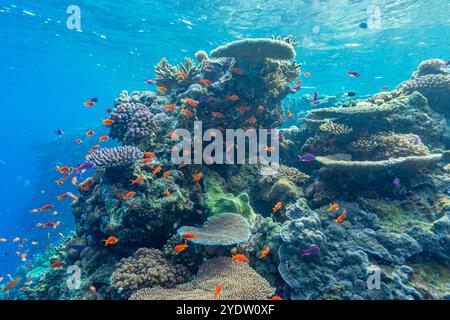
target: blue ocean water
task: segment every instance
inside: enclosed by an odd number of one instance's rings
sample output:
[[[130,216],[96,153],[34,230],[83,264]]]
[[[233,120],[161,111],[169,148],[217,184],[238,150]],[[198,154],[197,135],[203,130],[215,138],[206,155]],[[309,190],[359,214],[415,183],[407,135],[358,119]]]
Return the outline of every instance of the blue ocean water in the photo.
[[[172,62],[177,62],[201,49],[208,51],[226,42],[242,38],[292,34],[298,40],[297,59],[311,75],[304,83],[305,88],[299,94],[317,91],[322,94],[335,95],[353,90],[361,95],[375,93],[385,86],[393,88],[400,82],[407,79],[421,61],[436,57],[447,59],[450,48],[448,37],[450,29],[449,2],[445,0],[329,0],[286,0],[231,0],[103,1],[16,1],[2,0],[0,4],[0,80],[1,100],[0,135],[3,141],[0,154],[0,238],[11,239],[15,237],[40,242],[35,247],[27,246],[30,255],[44,251],[48,241],[47,230],[37,230],[35,225],[41,218],[28,211],[50,202],[55,204],[55,197],[62,192],[54,183],[58,176],[52,169],[63,156],[74,164],[82,162],[82,153],[74,151],[82,147],[73,143],[73,149],[55,150],[51,143],[66,137],[84,136],[87,130],[99,127],[99,120],[106,117],[105,109],[111,106],[121,90],[144,90],[149,88],[142,80],[153,77],[153,67],[161,57],[167,57]],[[0,243],[0,278],[11,273],[22,263],[16,253],[18,243]],[[58,231],[68,235],[73,227],[69,204],[57,202],[58,215],[53,218],[62,222],[61,228],[50,235],[50,242],[60,242]],[[81,31],[69,30],[66,25],[68,5],[77,4],[81,10]],[[360,24],[369,18],[371,6],[380,7],[380,28],[360,28]],[[92,97],[98,97],[99,101],[93,108],[83,107],[83,102]],[[352,79],[346,75],[346,70],[357,70],[362,77]],[[58,128],[66,134],[59,139],[54,132]]]

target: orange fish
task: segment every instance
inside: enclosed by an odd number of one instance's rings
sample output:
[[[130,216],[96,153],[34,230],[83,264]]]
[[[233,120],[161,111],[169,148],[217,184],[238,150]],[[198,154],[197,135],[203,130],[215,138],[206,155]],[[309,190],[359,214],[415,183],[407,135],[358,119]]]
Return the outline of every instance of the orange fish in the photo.
[[[265,108],[261,105],[259,105],[257,110],[258,112],[262,112],[264,109]]]
[[[274,151],[274,149],[276,148],[272,147],[267,146],[266,148],[265,146],[265,150],[270,152]]]
[[[82,140],[81,139],[77,139],[74,141],[78,144],[81,144],[82,142]]]
[[[60,200],[65,199],[68,195],[69,194],[66,193],[62,194],[56,197],[59,201]]]
[[[255,123],[256,122],[256,118],[253,116],[245,120],[245,122],[250,123]]]
[[[310,72],[305,72],[304,75],[305,77],[309,77],[311,75]]]
[[[100,148],[100,145],[98,144],[94,145],[89,151],[89,153],[93,153],[95,151]]]
[[[177,73],[180,77],[185,78],[187,77],[187,73],[183,71],[181,71]]]
[[[123,198],[125,200],[127,200],[132,197],[136,195],[136,192],[132,191],[128,191],[130,192],[127,192]]]
[[[292,112],[288,110],[288,114],[287,112],[288,118],[293,118],[294,116],[294,114],[290,113]]]
[[[53,268],[52,269],[60,267],[64,265],[65,263],[62,261],[55,261],[57,262],[53,262],[49,267],[49,268]]]
[[[224,115],[220,112],[213,112],[211,113],[213,117],[218,118],[222,118]]]
[[[84,106],[90,107],[95,105],[95,103],[94,102],[89,100],[89,101],[86,102],[85,101]]]
[[[52,204],[47,204],[45,205],[40,208],[40,212],[42,212],[50,209],[54,207],[53,206]]]
[[[341,223],[346,217],[347,215],[347,210],[343,210],[343,212],[338,216],[339,217],[333,220],[337,223]]]
[[[280,296],[276,295],[272,297],[266,300],[283,300]]]
[[[146,157],[152,158],[156,156],[156,154],[152,152],[145,151],[144,154]]]
[[[59,173],[72,172],[73,169],[72,168],[67,166],[62,166],[64,167],[57,167],[57,170]]]
[[[72,178],[71,181],[72,185],[77,186],[77,177],[76,176]]]
[[[232,260],[235,261],[243,262],[244,263],[248,263],[249,261],[249,259],[243,254],[236,254],[232,256]]]
[[[162,169],[162,168],[163,167],[159,166],[155,168],[152,172],[153,175],[155,175],[159,173]]]
[[[241,106],[243,107],[239,107],[238,110],[239,113],[242,114],[251,110],[251,108],[249,107]]]
[[[106,142],[109,138],[109,136],[108,135],[104,135],[100,137],[99,140],[101,142]]]
[[[3,288],[3,292],[6,292],[13,287],[21,280],[22,280],[22,278],[19,278],[15,279],[10,282]]]
[[[146,179],[143,177],[139,177],[133,180],[129,180],[131,181],[131,185],[138,184]]]
[[[265,247],[260,256],[259,255],[259,259],[262,259],[268,255],[270,251],[270,248],[269,247]]]
[[[202,172],[198,172],[198,173],[192,176],[193,177],[193,181],[195,182],[199,182],[201,179],[203,175]]]
[[[302,82],[302,80],[298,80],[294,85],[295,87],[299,86]]]
[[[88,130],[90,131],[86,132],[86,135],[88,136],[92,136],[96,133],[92,130]]]
[[[70,192],[68,192],[67,195],[73,199],[73,203],[74,202],[78,201],[78,197],[73,194]]]
[[[173,105],[167,105],[163,107],[165,108],[164,109],[171,111],[175,110],[177,108]]]
[[[154,159],[152,158],[144,158],[141,160],[145,163],[149,163],[154,161]]]
[[[201,79],[199,82],[202,84],[206,85],[210,85],[212,83],[207,79]]]
[[[22,262],[26,262],[27,260],[27,255],[29,254],[25,253],[22,253],[20,256]]]
[[[172,138],[173,139],[177,139],[178,137],[178,136],[174,131],[170,130],[168,133],[168,136]]]
[[[171,171],[167,171],[163,173],[163,177],[165,178],[169,176],[171,173]]]
[[[273,213],[277,212],[282,206],[282,202],[280,200],[279,203],[278,201],[272,209]]]
[[[227,99],[234,102],[235,101],[239,100],[239,96],[237,95],[231,95],[227,97]]]
[[[35,241],[32,241],[31,244],[34,245],[38,245],[39,243]]]
[[[184,103],[186,103],[193,107],[197,107],[199,102],[189,98],[185,98],[187,99],[184,99]]]
[[[330,204],[329,209],[328,207],[327,211],[334,211],[339,210],[340,207],[338,203],[333,203],[335,204]]]
[[[188,249],[188,244],[185,242],[184,244],[176,245],[174,248],[174,249],[176,252],[180,252],[186,249],[187,247]]]
[[[113,236],[108,237],[105,241],[104,239],[103,242],[105,242],[105,246],[117,244],[119,240],[119,239]]]
[[[20,238],[19,237],[15,237],[12,241],[14,243],[20,241]]]
[[[107,126],[108,126],[114,123],[114,120],[113,120],[109,118],[102,120],[102,123]]]
[[[218,283],[215,289],[214,294],[214,299],[217,299],[220,294],[222,291],[223,286],[222,283]]]
[[[166,87],[160,86],[156,89],[159,91],[167,91],[168,89]]]
[[[194,116],[192,112],[184,108],[181,108],[180,111],[181,112],[187,116],[189,117],[193,117]]]
[[[61,185],[65,182],[64,181],[63,179],[60,179],[55,181],[57,185]]]
[[[192,239],[200,237],[196,234],[186,233],[188,234],[183,234],[182,237],[186,239]]]
[[[39,212],[39,210],[37,209],[33,209],[31,210],[30,211],[30,212],[35,213]]]

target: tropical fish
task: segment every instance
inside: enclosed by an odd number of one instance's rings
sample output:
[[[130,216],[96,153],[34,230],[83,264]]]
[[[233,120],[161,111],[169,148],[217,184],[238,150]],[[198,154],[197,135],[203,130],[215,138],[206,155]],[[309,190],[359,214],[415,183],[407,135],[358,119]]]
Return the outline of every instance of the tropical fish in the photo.
[[[31,244],[33,245],[37,245],[40,243],[36,241],[32,241]]]
[[[171,111],[175,110],[177,108],[173,105],[166,105],[165,104],[164,109]]]
[[[315,160],[315,156],[313,154],[309,153],[305,153],[302,155],[298,155],[298,160],[302,162],[306,162],[309,163],[314,161]]]
[[[245,120],[245,122],[250,123],[255,123],[256,122],[256,118],[253,116]]]
[[[282,202],[280,201],[278,201],[272,209],[273,214],[274,213],[278,211],[282,206]]]
[[[211,112],[212,116],[216,118],[221,118],[225,116],[220,112]]]
[[[159,173],[162,169],[162,167],[161,166],[157,166],[152,172],[153,175],[155,175]]]
[[[245,74],[243,70],[241,68],[237,67],[233,67],[232,69],[231,67],[231,72],[236,74],[239,75],[243,75]]]
[[[175,246],[174,249],[176,252],[180,252],[186,249],[187,247],[188,249],[188,245],[186,241],[184,244],[180,244]]]
[[[309,255],[317,255],[319,253],[320,249],[321,248],[314,244],[311,244],[308,248],[303,250],[301,256],[302,257]]]
[[[249,261],[249,259],[243,254],[236,254],[232,256],[232,260],[235,261],[243,262],[244,263],[248,263]]]
[[[34,209],[30,210],[31,213],[35,213],[39,212],[39,209]]]
[[[338,203],[333,203],[335,204],[330,204],[329,209],[328,207],[327,211],[334,211],[339,210],[340,207]]]
[[[196,234],[186,233],[187,234],[183,234],[182,237],[186,239],[192,239],[200,237]]]
[[[56,131],[55,129],[55,133],[57,136],[61,136],[65,133],[60,129],[57,129]]]
[[[109,138],[109,136],[108,135],[104,135],[100,137],[99,140],[101,142],[106,142]]]
[[[89,137],[94,135],[96,133],[92,130],[90,130],[86,132],[86,135],[89,136]]]
[[[119,240],[119,239],[113,236],[110,236],[106,239],[102,241],[105,243],[105,246],[117,244]]]
[[[22,253],[20,256],[20,258],[22,262],[26,262],[27,260],[27,255],[29,254],[25,253]]]
[[[365,22],[361,22],[358,26],[362,29],[367,29],[368,28],[368,24]]]
[[[165,171],[163,174],[163,178],[164,178],[168,177],[171,173],[171,171]]]
[[[395,177],[394,181],[393,179],[393,183],[395,187],[396,188],[398,188],[396,189],[400,188],[401,184],[400,179],[397,177]]]
[[[77,177],[76,176],[72,178],[71,181],[72,185],[77,186]]]
[[[183,71],[181,71],[177,73],[180,77],[185,78],[187,77],[187,73]]]
[[[152,158],[156,156],[156,154],[152,152],[146,151],[145,150],[144,155],[147,157]]]
[[[191,177],[193,177],[193,181],[195,182],[199,182],[201,179],[203,175],[202,172],[199,172],[195,174]]]
[[[167,91],[168,89],[166,87],[160,86],[156,89],[159,91]]]
[[[99,146],[101,145],[97,144],[93,146],[93,147],[89,149],[89,153],[92,153],[101,147]]]
[[[411,142],[413,145],[417,145],[421,142],[419,137],[415,136],[417,137],[414,137],[411,141]]]
[[[40,208],[40,212],[42,212],[50,209],[54,207],[53,206],[52,204],[47,204],[45,205]]]
[[[3,288],[3,292],[6,292],[15,286],[18,282],[22,280],[22,278],[19,278],[15,279],[11,281]]]
[[[287,114],[288,118],[293,118],[294,117],[294,113],[293,115],[289,109]]]
[[[187,104],[188,104],[193,107],[197,107],[198,103],[199,102],[189,98],[185,98],[183,102]]]
[[[266,146],[265,149],[266,151],[270,152],[274,151],[275,148],[271,146]]]
[[[294,85],[294,87],[299,87],[301,85],[302,81],[303,80],[298,80]]]
[[[180,111],[181,112],[187,116],[189,117],[193,117],[194,116],[192,112],[184,108],[181,108]]]
[[[214,299],[217,299],[219,295],[220,295],[222,291],[223,285],[222,283],[218,283],[215,289],[214,294]]]
[[[259,105],[257,110],[258,112],[262,112],[264,109],[265,108],[261,105]]]
[[[263,251],[262,251],[260,256],[257,258],[262,259],[268,255],[270,251],[270,247],[265,247]]]
[[[360,74],[358,72],[350,70],[351,71],[347,71],[347,75],[354,77],[360,77]]]
[[[156,85],[156,82],[154,80],[144,79],[144,83],[151,85]]]
[[[70,192],[68,192],[67,195],[73,199],[73,202],[77,202],[78,201],[78,197],[73,194]]]
[[[309,77],[311,75],[310,72],[306,72],[303,74],[305,77]]]
[[[240,114],[242,114],[251,110],[251,109],[252,108],[243,106],[241,107],[240,107],[237,109]]]
[[[136,192],[132,191],[128,191],[130,192],[127,192],[123,198],[125,200],[127,200],[132,197],[136,195]]]
[[[230,95],[226,98],[229,100],[234,102],[235,101],[239,100],[239,96],[237,95]]]
[[[340,223],[346,218],[347,214],[347,210],[343,210],[343,212],[334,220],[336,223]]]
[[[314,92],[313,95],[312,100],[313,102],[317,101],[318,97],[318,93],[316,92]]]
[[[383,91],[385,91],[389,89],[389,87],[388,86],[384,86],[380,89]]]
[[[0,242],[7,242],[7,239],[5,238],[0,238]]]
[[[78,144],[81,144],[82,142],[82,140],[78,138],[79,139],[77,139],[74,141]]]
[[[96,105],[94,104],[96,103],[90,100],[88,102],[87,100],[84,104],[84,106],[89,107]]]
[[[15,237],[12,241],[14,243],[18,242],[19,240],[20,242],[20,238],[19,237]]]
[[[144,158],[141,160],[145,163],[150,163],[154,161],[154,158]]]
[[[109,118],[102,120],[102,123],[107,126],[108,126],[114,123],[114,120],[113,120]]]
[[[283,300],[280,296],[276,295],[275,296],[271,296],[273,297],[266,299],[269,300]]]
[[[75,171],[77,174],[81,172],[82,173],[83,173],[87,170],[91,169],[94,165],[94,163],[89,161],[88,161],[81,164],[75,168]]]
[[[146,179],[143,177],[139,177],[133,180],[131,180],[131,185],[138,184]]]
[[[62,194],[56,197],[59,201],[60,200],[65,199],[68,195],[69,194],[66,193]]]
[[[356,96],[356,92],[350,92],[352,91],[346,93],[346,95],[350,97]]]
[[[49,267],[50,268],[55,269],[53,268],[58,268],[64,265],[66,263],[62,261],[57,261],[52,263],[51,263]]]
[[[200,83],[204,85],[209,85],[212,83],[207,79],[202,79],[198,81],[200,82]]]

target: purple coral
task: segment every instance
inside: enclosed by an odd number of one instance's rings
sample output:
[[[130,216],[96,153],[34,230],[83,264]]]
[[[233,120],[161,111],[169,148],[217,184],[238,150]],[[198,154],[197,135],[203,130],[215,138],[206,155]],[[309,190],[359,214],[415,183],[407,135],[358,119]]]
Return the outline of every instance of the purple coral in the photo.
[[[118,146],[120,147],[107,148],[103,148],[96,151],[91,154],[89,160],[98,168],[105,168],[121,166],[130,165],[135,161],[143,158],[144,154],[141,150],[133,146]]]

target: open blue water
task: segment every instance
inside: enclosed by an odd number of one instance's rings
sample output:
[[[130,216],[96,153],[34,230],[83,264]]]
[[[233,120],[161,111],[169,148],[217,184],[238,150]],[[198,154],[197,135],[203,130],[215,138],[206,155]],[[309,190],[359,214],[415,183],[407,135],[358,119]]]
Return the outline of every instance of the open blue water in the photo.
[[[8,239],[8,243],[0,243],[0,277],[13,272],[21,262],[15,252],[18,246],[10,241],[14,237],[26,238],[30,241],[46,242],[47,231],[39,230],[34,226],[40,219],[28,210],[55,200],[61,189],[56,190],[52,154],[62,152],[49,147],[47,143],[59,139],[53,132],[60,127],[69,136],[83,135],[88,129],[98,127],[99,120],[106,117],[105,109],[111,107],[114,99],[122,89],[143,90],[147,88],[143,78],[153,78],[153,66],[164,56],[173,62],[177,62],[201,49],[208,51],[223,43],[241,38],[295,35],[300,44],[297,50],[297,59],[311,75],[302,85],[316,89],[303,89],[298,95],[316,90],[322,94],[334,95],[349,91],[355,91],[362,95],[378,92],[382,86],[395,87],[398,83],[406,79],[421,61],[436,57],[448,59],[450,48],[448,37],[450,29],[450,2],[446,0],[289,0],[215,0],[57,1],[19,1],[1,0],[0,5],[0,112],[0,134],[2,141],[0,156],[0,236]],[[77,4],[81,10],[81,33],[66,27],[67,6]],[[364,29],[357,26],[368,19],[370,5],[378,6],[381,11],[381,29]],[[61,233],[68,234],[72,227],[70,208],[66,202],[55,207],[60,213],[54,220],[62,220]],[[68,157],[74,166],[83,159],[66,147],[64,154],[54,154],[55,158]],[[83,107],[83,102],[92,97],[98,97],[99,101],[94,108]],[[346,70],[356,70],[361,74],[361,78],[351,78],[345,75]],[[30,255],[44,250],[44,244],[28,248]],[[58,242],[58,233],[52,232],[51,241]],[[73,142],[73,148],[82,148]]]

